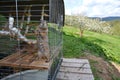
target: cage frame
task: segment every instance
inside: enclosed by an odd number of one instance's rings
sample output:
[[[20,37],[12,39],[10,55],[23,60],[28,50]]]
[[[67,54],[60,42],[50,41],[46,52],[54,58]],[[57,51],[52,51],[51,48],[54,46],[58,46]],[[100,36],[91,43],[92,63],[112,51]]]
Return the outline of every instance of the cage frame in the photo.
[[[49,15],[49,19],[47,19],[48,21],[46,22],[54,23],[58,28],[64,26],[64,14],[65,16],[64,12],[65,14],[64,5],[64,1],[62,0],[46,0],[42,1],[44,0],[41,0],[42,3],[44,3],[44,1],[47,1],[49,2],[47,6],[49,6],[49,11],[48,9],[49,13],[48,11]],[[62,42],[63,44],[62,37],[62,27],[61,29],[61,34],[60,32],[61,38],[60,36],[61,40],[61,43],[59,44],[60,48],[58,50],[60,49],[60,52],[58,53],[54,52],[52,56],[50,56],[50,61],[48,61],[52,64],[50,65],[48,70],[49,70],[48,80],[55,80],[56,78],[57,73],[59,69],[60,65],[62,61]],[[10,0],[8,1],[9,0],[4,1],[6,0],[1,0],[0,3],[1,4],[8,2],[7,3],[9,4],[5,6],[5,5],[1,5],[0,8],[1,6],[3,7],[1,8],[0,9],[0,14],[4,14],[4,15],[7,14],[7,9],[6,12],[1,13],[3,12],[1,11],[4,9],[5,11],[5,8],[3,8],[4,7],[9,7],[11,2],[13,2],[16,0]],[[29,1],[38,1],[40,0],[24,0],[23,2],[26,1],[26,2]],[[36,6],[40,4],[36,2]],[[21,2],[23,1],[20,0],[17,2],[19,3],[19,1]],[[54,55],[56,54],[55,53],[59,55],[55,56]],[[55,58],[58,57],[59,56],[59,58]],[[19,15],[18,18],[19,19]],[[28,17],[30,17],[29,15]],[[17,21],[19,22],[19,20]],[[56,62],[57,60],[57,64]],[[56,6],[58,7],[55,7]],[[29,24],[29,21],[28,22]]]

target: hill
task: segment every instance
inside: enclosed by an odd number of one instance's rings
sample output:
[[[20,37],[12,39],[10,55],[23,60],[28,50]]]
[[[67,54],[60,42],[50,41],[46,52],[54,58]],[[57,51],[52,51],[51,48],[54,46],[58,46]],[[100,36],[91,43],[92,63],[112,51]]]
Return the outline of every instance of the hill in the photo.
[[[100,19],[103,21],[111,21],[116,20],[120,20],[120,17],[114,16],[115,17],[112,16],[110,17],[102,17],[104,18],[96,17],[90,17],[88,18],[97,19],[95,18]]]
[[[108,22],[111,26],[111,30],[112,34],[117,35],[119,36],[120,34],[120,20],[111,20],[113,21],[108,21]]]
[[[95,80],[120,80],[120,76],[118,75],[120,75],[118,71],[115,66],[112,66],[114,65],[110,63],[112,62],[118,62],[116,63],[120,64],[120,45],[119,41],[120,43],[120,38],[119,36],[115,36],[103,34],[98,33],[89,31],[85,31],[83,37],[81,38],[78,33],[79,33],[79,29],[78,29],[74,27],[65,26],[63,29],[63,38],[64,36],[63,49],[64,57],[71,58],[84,58],[89,60],[91,65],[92,70],[95,78]]]
[[[74,57],[72,56],[76,57],[85,51],[88,51],[93,54],[99,56],[103,57],[105,59],[113,61],[120,63],[120,42],[119,44],[120,40],[120,37],[118,36],[109,35],[101,33],[102,34],[98,33],[89,31],[85,31],[82,38],[81,39],[79,35],[78,32],[79,34],[79,29],[72,27],[64,27],[64,34],[66,35],[64,35],[66,39],[64,40],[65,42],[64,46],[65,45],[66,47],[64,49],[65,53],[67,54],[64,54],[68,56],[67,53],[70,54],[69,57]],[[72,54],[69,53],[74,53],[74,55]]]
[[[120,20],[120,17],[105,17],[101,19],[104,21],[109,21],[116,20]]]

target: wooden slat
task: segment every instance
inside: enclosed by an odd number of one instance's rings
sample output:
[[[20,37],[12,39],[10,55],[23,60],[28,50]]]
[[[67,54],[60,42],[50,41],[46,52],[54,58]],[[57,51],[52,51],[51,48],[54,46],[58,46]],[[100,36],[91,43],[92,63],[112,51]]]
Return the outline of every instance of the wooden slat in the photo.
[[[8,62],[8,61],[12,63],[14,63],[23,57],[27,55],[28,54],[22,54],[14,53],[16,54],[11,57],[12,56],[9,57],[8,55],[8,60],[5,61]],[[19,64],[19,63],[18,62],[18,64]]]
[[[90,65],[87,63],[69,63],[63,62],[61,66],[64,67],[68,67],[79,68],[83,67],[84,68],[90,68]]]
[[[57,76],[57,80],[94,80],[94,78],[90,67],[89,62],[87,59],[68,59],[64,58],[61,66],[59,72]]]
[[[80,73],[85,74],[92,74],[92,72],[90,68],[87,69],[83,68],[75,68],[65,67],[61,67],[59,71],[62,72],[69,72],[76,73],[80,74],[78,73],[82,74]]]
[[[29,54],[29,55],[22,56],[24,54],[20,55],[23,57],[20,57],[22,58],[17,60],[13,63],[20,64],[28,64],[29,65],[30,64],[30,60],[33,56],[33,54]]]
[[[10,58],[8,57],[14,57],[14,55],[9,55],[11,56],[8,56],[1,60],[0,61],[6,61]],[[19,57],[19,54],[15,53],[17,57],[18,55]]]
[[[57,79],[60,80],[58,79],[63,80],[94,80],[94,78],[92,74],[81,74],[73,73],[69,73],[59,72],[57,76]]]
[[[32,58],[36,58],[34,54],[18,54],[16,53],[11,55],[7,57],[6,57],[1,60],[0,61],[0,66],[4,66],[17,67],[25,68],[36,69],[48,69],[49,67],[49,62],[45,62],[45,59],[34,59]]]
[[[87,59],[77,59],[75,58],[71,59],[63,58],[64,62],[75,63],[89,63]]]

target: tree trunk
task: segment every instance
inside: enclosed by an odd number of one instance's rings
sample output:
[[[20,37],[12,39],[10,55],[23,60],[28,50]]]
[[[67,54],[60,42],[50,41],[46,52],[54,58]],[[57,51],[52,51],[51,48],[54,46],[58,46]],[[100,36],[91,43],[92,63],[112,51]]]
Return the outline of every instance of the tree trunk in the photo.
[[[83,34],[84,30],[80,29],[80,37],[83,37]]]

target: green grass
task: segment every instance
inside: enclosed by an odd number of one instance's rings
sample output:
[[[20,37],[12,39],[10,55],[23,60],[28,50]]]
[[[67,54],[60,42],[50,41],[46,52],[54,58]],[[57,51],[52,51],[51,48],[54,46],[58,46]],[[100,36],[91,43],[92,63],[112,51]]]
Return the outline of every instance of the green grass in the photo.
[[[64,37],[64,42],[63,47],[64,57],[79,57],[85,54],[82,53],[87,52],[89,52],[97,56],[103,57],[104,59],[113,61],[119,63],[120,63],[120,38],[119,36],[115,36],[111,35],[103,34],[98,33],[89,31],[84,31],[83,37],[81,39],[80,37],[78,33],[79,33],[79,29],[72,27],[65,26],[63,29]]]
[[[17,40],[11,39],[11,41],[9,36],[0,36],[0,59],[2,59],[2,58],[11,54],[14,53],[17,47]]]

